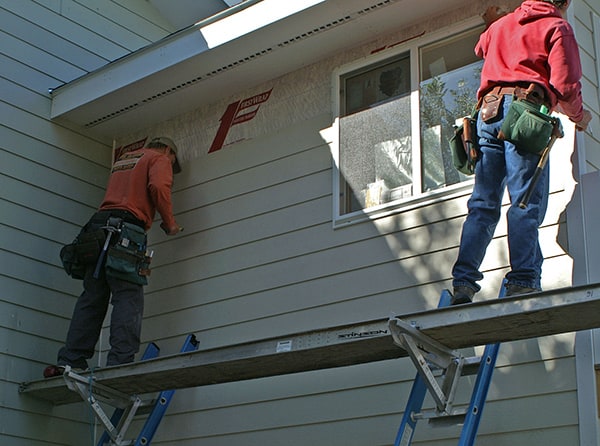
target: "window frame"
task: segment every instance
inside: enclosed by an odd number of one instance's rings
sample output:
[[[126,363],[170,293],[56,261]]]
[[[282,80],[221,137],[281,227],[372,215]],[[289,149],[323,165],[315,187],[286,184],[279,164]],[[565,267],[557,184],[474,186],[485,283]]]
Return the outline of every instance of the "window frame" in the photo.
[[[332,74],[332,89],[333,131],[331,152],[333,159],[332,212],[334,229],[366,221],[373,220],[413,210],[469,194],[473,186],[473,178],[434,190],[422,192],[417,195],[342,214],[342,202],[344,198],[342,188],[343,180],[340,168],[340,116],[342,104],[342,90],[341,79],[351,73],[380,64],[389,59],[408,54],[410,59],[410,93],[411,127],[413,163],[413,184],[422,184],[420,97],[420,50],[424,47],[445,40],[450,40],[463,33],[478,29],[484,30],[479,18],[473,18],[416,38],[343,65],[335,69]]]

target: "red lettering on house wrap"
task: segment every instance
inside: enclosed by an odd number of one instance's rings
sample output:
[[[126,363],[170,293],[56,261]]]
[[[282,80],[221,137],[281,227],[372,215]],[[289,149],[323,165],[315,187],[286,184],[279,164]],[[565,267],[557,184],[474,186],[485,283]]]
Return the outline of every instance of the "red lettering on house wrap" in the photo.
[[[251,120],[257,115],[260,105],[268,100],[272,91],[272,89],[243,100],[234,102],[228,105],[220,120],[220,125],[208,153],[211,153],[219,150],[222,148],[230,128],[234,125],[240,124]],[[253,110],[246,110],[253,107]]]

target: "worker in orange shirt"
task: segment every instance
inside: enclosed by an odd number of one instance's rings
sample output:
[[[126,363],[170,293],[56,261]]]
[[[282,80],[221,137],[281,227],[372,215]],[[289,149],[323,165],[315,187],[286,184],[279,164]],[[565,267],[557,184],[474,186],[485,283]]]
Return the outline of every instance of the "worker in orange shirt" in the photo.
[[[64,346],[59,350],[57,364],[49,366],[43,371],[46,378],[63,374],[66,367],[84,370],[88,368],[87,360],[92,357],[109,304],[112,304],[109,341],[110,348],[105,365],[109,366],[132,362],[139,349],[144,301],[143,285],[147,283],[151,256],[147,251],[146,231],[150,229],[157,211],[162,219],[161,227],[168,236],[177,235],[182,229],[175,220],[172,209],[171,192],[174,174],[181,171],[177,156],[177,148],[171,139],[164,137],[152,139],[146,147],[126,153],[114,163],[103,200],[98,210],[83,228],[74,243],[78,269],[66,270],[75,278],[83,279],[83,291],[76,303]]]

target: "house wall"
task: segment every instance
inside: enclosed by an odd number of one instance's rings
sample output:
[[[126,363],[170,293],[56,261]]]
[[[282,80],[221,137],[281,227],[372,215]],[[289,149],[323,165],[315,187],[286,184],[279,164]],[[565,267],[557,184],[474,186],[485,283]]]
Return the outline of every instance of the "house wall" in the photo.
[[[180,143],[186,160],[183,173],[176,177],[174,201],[178,221],[186,228],[177,238],[169,241],[154,228],[150,235],[156,251],[152,281],[147,288],[143,341],[157,341],[165,352],[176,352],[187,333],[195,333],[204,349],[397,314],[435,307],[441,290],[450,285],[450,268],[456,257],[460,228],[465,216],[468,190],[461,196],[429,204],[420,208],[336,229],[332,224],[332,148],[335,138],[331,73],[339,66],[369,55],[372,50],[417,34],[414,29],[406,29],[267,82],[151,128],[123,136],[118,143],[134,141],[149,134],[170,134]],[[406,359],[179,391],[156,437],[157,444],[198,445],[261,444],[318,445],[392,445],[415,372],[410,360]],[[479,433],[478,444],[578,444],[577,398],[572,334],[503,345]],[[573,192],[574,184],[569,167],[574,138],[573,128],[567,128],[567,135],[553,152],[552,199],[541,233],[545,257],[543,288],[550,289],[570,285],[572,261],[556,241],[563,211]],[[223,149],[207,154],[227,105],[269,91],[270,95],[251,121],[232,127]],[[494,298],[507,267],[506,228],[503,218],[484,263],[485,277],[481,298]],[[456,445],[457,428],[425,429],[416,432],[420,444]],[[426,27],[430,33],[468,17],[464,14],[432,20]],[[468,402],[468,394],[461,390],[459,402]]]
[[[600,240],[597,235],[599,231],[595,198],[598,188],[600,153],[600,58],[600,6],[597,2],[586,0],[575,3],[571,8],[570,20],[574,25],[576,34],[580,47],[584,77],[582,82],[584,90],[583,98],[587,108],[592,111],[593,119],[588,132],[578,135],[577,143],[579,148],[578,166],[580,177],[571,205],[568,209],[569,229],[569,250],[577,261],[574,268],[573,284],[594,283],[600,280],[597,253],[600,249]],[[578,333],[576,341],[576,358],[578,382],[579,387],[585,386],[589,391],[579,393],[580,433],[581,444],[600,445],[600,426],[598,417],[599,385],[600,373],[596,370],[600,364],[600,333],[598,329]]]
[[[432,203],[421,208],[335,229],[332,224],[332,145],[335,139],[331,74],[336,67],[368,55],[371,50],[415,34],[409,28],[257,86],[249,86],[245,95],[226,98],[156,127],[118,138],[123,144],[151,133],[169,134],[182,143],[185,154],[184,172],[176,177],[174,203],[177,219],[186,231],[169,240],[155,227],[149,235],[156,252],[150,284],[147,288],[143,342],[158,341],[164,354],[177,352],[187,333],[196,333],[203,349],[435,307],[441,290],[448,287],[468,194]],[[94,428],[83,404],[55,407],[17,394],[18,382],[38,378],[45,364],[52,362],[65,334],[79,284],[63,275],[57,256],[60,245],[70,240],[101,199],[112,142],[92,140],[83,131],[48,121],[50,100],[46,89],[81,75],[70,67],[93,55],[86,72],[118,56],[99,19],[112,7],[137,5],[135,17],[148,17],[144,1],[98,1],[99,9],[86,9],[87,2],[14,2],[0,1],[0,19],[8,23],[27,17],[25,30],[1,28],[10,38],[0,45],[0,56],[7,61],[0,70],[0,85],[2,177],[0,323],[2,348],[0,359],[0,440],[3,445],[93,445]],[[416,370],[407,358],[391,361],[178,391],[153,445],[392,445]],[[540,444],[554,445],[577,444],[578,422],[572,334],[503,344],[480,428],[477,445]],[[545,257],[543,286],[548,289],[571,284],[571,260],[556,241],[563,210],[572,195],[573,179],[561,169],[569,160],[574,134],[571,130],[553,155],[552,200],[541,233]],[[271,98],[261,105],[254,120],[233,128],[222,150],[206,154],[226,105],[272,89]],[[507,267],[506,228],[502,222],[486,259],[483,298],[494,298]],[[418,430],[419,444],[454,445],[459,432],[454,428]],[[131,29],[129,9],[119,11],[121,55],[136,48],[139,42],[124,31]],[[467,19],[472,12],[463,11],[428,23],[430,31]],[[82,27],[83,18],[72,11],[97,14]],[[63,70],[48,78],[50,61]],[[100,345],[100,365],[107,345],[105,332]],[[54,22],[49,36],[41,24]],[[460,391],[459,402],[467,402],[467,392]],[[87,39],[95,44],[74,45]],[[46,37],[31,41],[40,32]]]
[[[448,285],[450,266],[456,254],[457,237],[464,214],[465,199],[433,205],[421,210],[335,230],[331,223],[331,159],[327,129],[331,118],[325,113],[274,134],[233,145],[205,158],[186,163],[174,196],[178,219],[186,228],[176,243],[156,243],[156,261],[151,284],[147,289],[143,341],[156,340],[166,352],[175,352],[188,332],[196,333],[203,349],[379,317],[392,313],[401,314],[435,306],[440,290]],[[411,363],[407,359],[179,391],[156,437],[158,444],[190,444],[225,445],[237,442],[248,444],[330,445],[335,444],[366,445],[392,443],[415,371]],[[504,344],[480,431],[478,444],[569,443],[577,436],[576,395],[573,373],[571,336]],[[483,294],[493,296],[505,267],[504,233],[501,229],[486,268],[491,288]],[[418,434],[423,444],[456,444],[456,429],[424,430]],[[546,263],[557,274],[545,282],[548,287],[569,279],[567,267],[560,273],[565,259],[558,253]],[[556,228],[550,223],[544,230],[550,235]],[[534,407],[549,407],[544,416]],[[463,392],[459,398],[463,404],[468,398]]]
[[[583,158],[581,162],[581,174],[600,170],[600,152],[598,148],[600,144],[600,28],[600,4],[591,0],[575,1],[570,9],[570,20],[574,27],[579,45],[583,71],[584,75],[582,79],[582,93],[585,105],[593,114],[593,119],[590,125],[590,130],[581,136],[580,145],[583,145]]]
[[[80,284],[68,278],[61,269],[58,254],[61,245],[70,242],[102,198],[110,160],[112,142],[93,139],[82,130],[49,121],[51,100],[48,90],[70,81],[169,33],[168,25],[142,0],[113,1],[107,0],[82,1],[64,0],[0,0],[0,239],[0,411],[0,444],[8,446],[67,445],[82,444],[90,438],[89,415],[78,406],[55,408],[18,395],[18,386],[23,380],[40,379],[44,365],[56,362],[56,352],[64,338],[75,299],[80,290]]]

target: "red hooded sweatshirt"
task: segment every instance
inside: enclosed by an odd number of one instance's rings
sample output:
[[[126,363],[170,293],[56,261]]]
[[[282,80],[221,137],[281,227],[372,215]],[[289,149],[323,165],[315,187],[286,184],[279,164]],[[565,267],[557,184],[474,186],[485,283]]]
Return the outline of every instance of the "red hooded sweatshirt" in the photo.
[[[533,82],[545,87],[553,110],[558,105],[573,122],[578,123],[583,117],[583,107],[580,81],[582,73],[578,47],[572,27],[561,15],[559,10],[552,4],[541,1],[526,0],[516,10],[493,23],[481,35],[475,50],[477,56],[484,58],[480,87],[477,97],[481,97],[495,85],[527,84]]]
[[[171,161],[165,154],[153,149],[144,148],[124,154],[113,166],[103,202],[100,206],[100,210],[118,209],[129,211],[137,218],[145,223],[146,231],[151,227],[156,211],[161,215],[164,225],[171,227],[176,224],[173,215],[171,197],[171,189],[173,181],[173,175]]]

